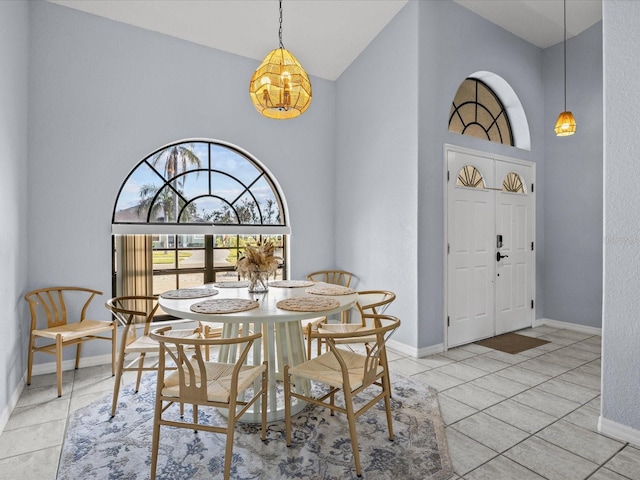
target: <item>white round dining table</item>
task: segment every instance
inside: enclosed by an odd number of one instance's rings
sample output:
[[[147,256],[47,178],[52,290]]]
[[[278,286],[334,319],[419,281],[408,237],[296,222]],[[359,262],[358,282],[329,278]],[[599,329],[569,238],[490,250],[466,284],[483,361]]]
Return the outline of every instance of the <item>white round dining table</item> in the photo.
[[[231,337],[245,332],[262,331],[262,342],[254,344],[253,352],[249,361],[255,365],[267,359],[269,374],[267,420],[272,421],[284,419],[284,394],[278,391],[278,382],[283,380],[284,365],[293,366],[305,362],[306,356],[301,320],[333,315],[351,308],[357,303],[358,294],[321,296],[338,300],[339,306],[333,309],[318,311],[294,311],[278,308],[275,304],[285,299],[303,297],[318,297],[307,292],[305,287],[289,288],[270,286],[266,293],[250,293],[246,287],[236,288],[220,288],[213,286],[218,293],[212,296],[186,299],[159,298],[159,305],[164,312],[178,318],[204,322],[212,322],[222,324],[222,337]],[[258,302],[258,308],[235,313],[199,313],[191,310],[191,306],[207,299],[252,299]],[[247,422],[260,422],[260,402],[256,402],[253,409],[244,414],[241,420]],[[302,401],[292,406],[292,414],[298,413],[305,405]],[[302,382],[295,387],[306,391],[310,388],[308,382]],[[230,355],[227,350],[222,350],[220,356]],[[227,361],[236,361],[233,357]]]

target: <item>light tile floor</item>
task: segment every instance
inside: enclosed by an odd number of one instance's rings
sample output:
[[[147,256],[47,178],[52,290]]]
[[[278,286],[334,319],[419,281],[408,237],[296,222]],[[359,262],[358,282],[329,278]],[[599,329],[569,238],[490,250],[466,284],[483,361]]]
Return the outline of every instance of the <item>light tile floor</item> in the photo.
[[[599,434],[597,428],[600,404],[600,337],[573,331],[543,326],[518,332],[548,340],[552,343],[514,355],[507,354],[473,344],[452,349],[447,352],[420,359],[411,358],[394,351],[389,352],[391,371],[408,375],[437,388],[455,473],[453,480],[640,480],[640,448]],[[56,398],[55,375],[35,376],[31,386],[26,387],[5,429],[0,436],[0,479],[41,480],[55,479],[67,418],[71,412],[112,391],[113,383],[109,366],[65,372],[62,398]]]

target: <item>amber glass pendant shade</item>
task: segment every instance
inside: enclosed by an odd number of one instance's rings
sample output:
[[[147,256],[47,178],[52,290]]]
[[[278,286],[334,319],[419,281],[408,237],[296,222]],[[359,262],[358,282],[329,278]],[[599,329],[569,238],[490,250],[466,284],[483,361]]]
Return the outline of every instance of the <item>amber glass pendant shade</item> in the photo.
[[[277,119],[285,119],[294,118],[306,111],[311,102],[312,95],[311,84],[307,74],[292,53],[283,48],[277,48],[268,54],[253,75],[250,82],[249,91],[251,99],[258,112],[267,117]]]
[[[576,121],[571,111],[567,111],[566,103],[567,78],[566,55],[567,34],[566,21],[566,0],[563,0],[563,7],[564,36],[563,49],[564,77],[564,111],[559,114],[554,130],[557,136],[568,136],[573,135],[576,131]]]
[[[572,112],[568,111],[564,111],[559,114],[555,127],[555,132],[557,136],[566,136],[573,135],[576,131],[576,123]]]

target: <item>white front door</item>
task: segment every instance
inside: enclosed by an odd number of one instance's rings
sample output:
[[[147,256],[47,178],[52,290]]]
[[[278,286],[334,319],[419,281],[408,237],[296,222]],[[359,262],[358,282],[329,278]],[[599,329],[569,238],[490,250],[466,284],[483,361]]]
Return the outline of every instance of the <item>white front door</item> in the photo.
[[[508,176],[508,181],[513,182],[511,188],[520,190],[519,182],[523,182],[522,188],[523,192],[496,191],[497,198],[496,227],[496,234],[502,237],[502,247],[497,248],[501,258],[498,262],[496,253],[496,335],[532,326],[533,262],[533,228],[534,220],[531,216],[533,211],[532,204],[533,196],[526,191],[532,186],[531,167],[496,160],[496,178],[504,180]]]
[[[493,160],[450,151],[448,155],[450,178],[448,185],[449,208],[448,213],[448,290],[449,294],[448,309],[448,342],[449,346],[467,343],[472,339],[483,338],[493,335],[495,328],[495,318],[494,314],[495,296],[494,290],[495,262],[494,234],[495,224],[495,193],[487,188],[487,182],[493,183]],[[468,187],[458,185],[457,176],[462,169],[463,183],[468,183],[476,186]],[[485,172],[481,178],[475,172]]]
[[[533,166],[497,159],[491,155],[447,150],[447,167],[449,174],[447,185],[447,346],[450,347],[530,326],[533,320],[532,306],[534,279],[532,240],[533,236],[533,195],[530,189],[533,182]]]

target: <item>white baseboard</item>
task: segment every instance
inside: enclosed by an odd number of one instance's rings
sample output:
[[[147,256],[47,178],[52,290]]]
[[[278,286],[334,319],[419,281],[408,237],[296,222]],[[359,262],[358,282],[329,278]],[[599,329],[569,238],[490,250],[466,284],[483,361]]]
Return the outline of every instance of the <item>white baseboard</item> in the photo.
[[[637,430],[630,427],[607,419],[600,416],[598,422],[598,431],[606,435],[625,442],[639,446],[640,446],[640,430]]]
[[[438,344],[425,347],[419,349],[402,343],[391,339],[386,343],[389,349],[411,356],[415,358],[420,358],[435,354],[444,352],[444,344]]]
[[[418,349],[416,357],[421,358],[440,353],[442,353],[446,350],[444,344],[443,343],[432,345]]]
[[[111,354],[94,356],[81,357],[79,367],[82,368],[102,365],[111,363]],[[45,374],[56,373],[56,362],[48,362],[46,363],[33,364],[32,375],[41,375]],[[75,367],[75,359],[63,360],[62,367],[63,371],[73,370]]]
[[[26,384],[26,371],[21,380],[11,396],[8,403],[5,407],[0,414],[0,433],[2,433],[6,426],[13,411],[14,410]]]
[[[577,324],[544,318],[534,320],[534,327],[543,325],[547,325],[552,327],[566,329],[586,333],[593,335],[602,335],[602,328],[581,325]]]

